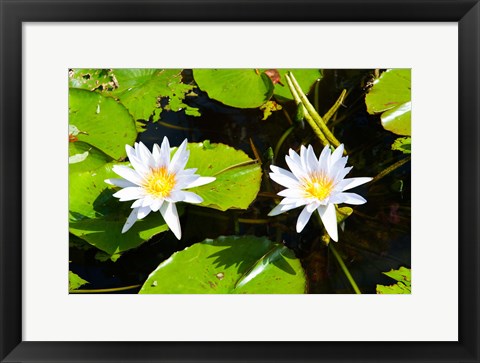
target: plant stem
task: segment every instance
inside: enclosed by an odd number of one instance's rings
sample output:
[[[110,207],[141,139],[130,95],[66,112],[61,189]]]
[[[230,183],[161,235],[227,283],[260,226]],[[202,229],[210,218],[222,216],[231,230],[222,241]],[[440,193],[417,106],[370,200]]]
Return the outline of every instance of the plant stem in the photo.
[[[295,128],[294,126],[290,126],[283,134],[279,139],[275,147],[274,151],[274,155],[273,162],[275,162],[277,155],[283,143],[290,134],[294,129]]]
[[[292,73],[288,73],[286,76],[287,81],[290,79],[293,86],[298,93],[298,95],[303,105],[313,119],[317,126],[321,131],[329,142],[335,147],[339,147],[340,143],[330,131],[323,121],[321,117],[316,111],[312,104],[311,104],[299,85]]]
[[[344,89],[335,103],[330,109],[323,117],[324,123],[327,124],[328,122],[342,104],[346,94],[346,90]]]
[[[134,285],[122,287],[115,288],[99,289],[84,289],[70,290],[69,293],[105,293],[123,291],[132,289],[137,288],[141,286],[139,283],[138,285]]]
[[[385,169],[376,176],[373,179],[370,183],[371,184],[375,182],[376,182],[395,170],[396,169],[400,167],[406,163],[411,160],[411,156],[409,156],[395,163],[389,167]]]
[[[286,77],[287,83],[294,98],[296,103],[299,107],[303,107],[304,114],[305,118],[310,125],[316,135],[320,140],[323,146],[326,146],[330,144],[323,133],[308,112],[300,97],[292,83],[291,79],[290,78],[287,73]]]
[[[347,267],[341,257],[336,250],[333,243],[329,243],[329,247],[335,257],[341,268],[351,285],[356,294],[361,294],[361,292],[352,276],[349,271]]]

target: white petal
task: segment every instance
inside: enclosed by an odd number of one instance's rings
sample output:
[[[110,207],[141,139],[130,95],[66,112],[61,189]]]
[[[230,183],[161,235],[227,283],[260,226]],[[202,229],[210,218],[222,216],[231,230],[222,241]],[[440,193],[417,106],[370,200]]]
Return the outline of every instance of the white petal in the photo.
[[[303,145],[301,145],[300,152],[300,156],[301,164],[303,169],[308,171],[308,165],[306,160],[307,154],[307,150],[305,146]]]
[[[340,170],[336,175],[333,179],[335,184],[338,183],[344,179],[347,174],[351,171],[353,167],[347,167],[345,168]]]
[[[299,189],[295,189],[291,188],[293,189],[285,189],[276,194],[283,197],[293,198],[297,198],[300,199],[305,197],[305,193],[303,190]]]
[[[142,198],[138,199],[131,205],[131,208],[138,208],[142,206],[144,199]]]
[[[329,199],[329,202],[332,203],[336,204],[343,203],[354,205],[359,205],[363,204],[367,202],[364,198],[357,194],[353,193],[340,193],[333,196]]]
[[[112,169],[115,173],[119,175],[125,179],[137,185],[141,185],[142,183],[142,179],[135,170],[125,166],[119,165],[114,165]]]
[[[149,207],[140,207],[139,209],[138,207],[137,218],[138,219],[142,219],[146,217],[151,211],[151,208]]]
[[[143,189],[140,187],[135,186],[137,187],[129,187],[122,189],[114,194],[112,195],[115,197],[120,199],[120,201],[128,201],[138,199],[143,197]]]
[[[302,211],[299,216],[297,220],[296,229],[297,233],[300,233],[304,228],[308,222],[312,214],[312,211],[309,211],[309,209],[307,205]]]
[[[289,155],[291,158],[293,160],[298,163],[298,165],[302,166],[301,162],[301,158],[293,149],[289,149]]]
[[[128,231],[133,225],[136,221],[137,220],[137,216],[138,208],[136,208],[132,210],[127,220],[122,229],[122,233],[124,233]]]
[[[155,199],[151,196],[150,195],[146,195],[144,198],[141,206],[144,207],[148,207],[152,204]]]
[[[187,140],[186,138],[178,148],[171,160],[170,163],[169,168],[169,172],[176,174],[180,171],[184,169],[189,158],[189,154],[190,154],[188,150],[186,150],[187,144]]]
[[[157,198],[155,199],[154,199],[150,206],[151,210],[154,212],[158,211],[162,205],[164,201],[164,199]]]
[[[336,218],[335,204],[328,204],[325,206],[321,205],[317,209],[325,228],[331,239],[337,242],[338,240],[337,219]]]
[[[340,186],[342,191],[343,191],[355,188],[356,187],[371,181],[374,178],[368,177],[359,177],[357,178],[353,178],[345,179],[339,183],[339,188]]]
[[[344,146],[343,144],[342,144],[338,146],[332,154],[330,158],[329,164],[329,168],[330,168],[343,156]]]
[[[307,173],[303,168],[301,164],[301,162],[299,159],[298,161],[293,159],[289,156],[286,156],[285,159],[288,166],[296,178],[300,178],[304,177]]]
[[[216,178],[214,177],[199,177],[197,180],[191,183],[186,187],[184,188],[191,188],[200,186],[211,183],[212,182],[216,180]]]
[[[282,199],[282,201],[268,213],[268,216],[275,216],[290,210],[298,207],[299,206],[294,203],[290,204],[284,204]]]
[[[183,201],[187,203],[194,203],[194,204],[203,202],[203,198],[193,192],[183,191],[184,197]]]
[[[104,179],[105,183],[123,188],[130,187],[135,187],[138,185],[124,179],[111,178],[109,179]]]
[[[141,159],[137,158],[134,153],[130,152],[128,156],[131,164],[135,170],[142,178],[146,176],[150,171],[150,167],[142,162]],[[130,149],[133,150],[133,149],[134,148]]]
[[[280,202],[282,203],[280,204],[287,205],[285,204],[294,205],[295,208],[308,204],[309,202],[307,199],[303,198],[300,199],[296,198],[287,198],[289,197],[285,198]]]
[[[331,151],[330,150],[330,146],[328,145],[326,146],[325,146],[321,153],[319,157],[318,163],[319,171],[321,171],[328,172],[328,168]]]
[[[167,137],[164,137],[164,138],[161,145],[160,152],[160,161],[159,166],[162,167],[166,167],[168,168],[170,160],[170,146],[169,141]]]
[[[179,240],[181,239],[181,228],[179,219],[176,207],[174,203],[164,202],[160,208],[160,212],[165,221],[170,229]]]
[[[285,187],[290,188],[298,187],[299,185],[298,179],[291,172],[281,168],[271,165],[270,168],[273,172],[274,173],[269,173],[271,179],[277,183]]]
[[[197,170],[197,168],[188,168],[190,169],[185,169],[180,171],[177,173],[177,177],[182,176],[189,176],[194,175]]]
[[[329,171],[329,175],[334,178],[342,171],[343,171],[347,163],[348,159],[348,157],[342,157],[338,160],[332,165]]]
[[[306,156],[306,162],[308,166],[309,172],[313,172],[313,171],[317,170],[317,160],[312,146],[310,144],[307,149]]]
[[[142,142],[139,142],[137,150],[137,155],[139,155],[142,163],[150,168],[154,168],[155,166],[155,162],[151,152],[150,151]]]
[[[162,166],[161,163],[161,153],[159,145],[155,143],[153,146],[152,155],[153,158],[155,163],[155,168],[159,168]]]

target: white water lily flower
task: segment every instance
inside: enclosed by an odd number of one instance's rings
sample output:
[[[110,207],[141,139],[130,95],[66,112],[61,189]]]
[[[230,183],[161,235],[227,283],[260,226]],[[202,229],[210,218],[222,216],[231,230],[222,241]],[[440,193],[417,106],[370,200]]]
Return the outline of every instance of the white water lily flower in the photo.
[[[308,222],[313,212],[317,210],[328,234],[334,241],[338,241],[338,236],[335,204],[344,203],[358,205],[366,203],[365,199],[356,193],[345,193],[345,191],[368,182],[373,179],[368,177],[344,179],[353,167],[345,167],[348,157],[343,157],[344,147],[342,143],[332,154],[329,145],[325,147],[317,160],[311,144],[307,148],[302,145],[299,156],[292,148],[286,158],[286,162],[291,172],[273,165],[271,167],[270,179],[287,188],[277,194],[285,198],[268,214],[274,216],[298,207],[305,206],[299,216],[297,222],[296,229],[299,234]]]
[[[135,200],[131,207],[133,209],[122,230],[122,234],[127,232],[137,220],[145,217],[152,211],[159,211],[170,229],[178,239],[181,239],[181,228],[175,202],[200,203],[204,200],[197,194],[184,190],[213,182],[217,178],[211,177],[205,177],[195,174],[197,169],[185,169],[189,156],[186,138],[170,160],[171,149],[168,140],[165,136],[161,145],[154,144],[152,153],[143,143],[135,143],[134,148],[126,144],[126,151],[133,169],[126,166],[115,165],[112,170],[124,179],[108,179],[104,182],[124,188],[112,195],[123,201],[130,201]]]

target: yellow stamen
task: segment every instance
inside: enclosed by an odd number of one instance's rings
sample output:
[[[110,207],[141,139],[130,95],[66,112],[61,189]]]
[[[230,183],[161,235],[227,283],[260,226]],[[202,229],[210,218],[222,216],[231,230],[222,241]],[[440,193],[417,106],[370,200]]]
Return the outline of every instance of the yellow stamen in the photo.
[[[167,168],[163,167],[160,168],[152,169],[149,175],[145,179],[144,187],[148,194],[152,195],[156,197],[167,197],[170,193],[176,184],[175,175],[168,172]]]
[[[332,191],[334,187],[333,181],[329,177],[322,173],[320,174],[312,174],[307,178],[304,179],[304,190],[307,195],[307,197],[311,197],[315,198],[319,200],[323,200],[329,196]]]

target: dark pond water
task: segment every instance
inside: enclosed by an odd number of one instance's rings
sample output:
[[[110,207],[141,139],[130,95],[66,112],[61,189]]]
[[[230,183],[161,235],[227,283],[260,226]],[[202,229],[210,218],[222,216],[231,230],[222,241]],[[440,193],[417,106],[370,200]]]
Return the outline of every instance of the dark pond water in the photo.
[[[116,262],[99,262],[95,257],[96,252],[90,249],[70,248],[71,270],[89,281],[88,289],[108,289],[142,284],[153,270],[173,253],[201,240],[222,235],[245,234],[264,236],[283,243],[294,251],[301,260],[308,278],[308,292],[313,293],[353,293],[352,288],[330,251],[323,244],[317,223],[312,219],[300,235],[294,229],[300,208],[273,220],[265,217],[275,204],[270,194],[280,191],[264,177],[260,194],[247,211],[218,212],[211,209],[186,205],[187,211],[181,219],[183,237],[180,242],[170,233],[163,233],[137,248],[124,253]],[[340,242],[335,245],[363,293],[375,293],[376,284],[392,284],[391,280],[380,272],[403,266],[410,267],[411,259],[410,214],[411,197],[410,161],[381,179],[355,189],[369,201],[363,205],[354,207],[354,213],[347,219],[344,232],[340,234]],[[181,112],[163,112],[161,123],[146,123],[147,130],[137,138],[150,148],[166,135],[172,145],[179,145],[186,137],[191,142],[209,141],[227,144],[244,151],[254,159],[252,143],[263,159],[263,168],[268,171],[268,148],[275,149],[277,141],[291,125],[285,114],[295,114],[295,105],[289,104],[264,121],[260,110],[243,110],[229,107],[208,98],[206,94],[197,89],[198,97],[188,97],[188,105],[200,108],[201,117],[190,117]],[[371,116],[366,111],[364,96],[372,72],[368,70],[326,70],[317,90],[311,92],[310,99],[317,103],[321,115],[328,111],[344,88],[350,91],[333,121],[335,135],[349,150],[349,165],[354,167],[348,177],[377,175],[384,169],[405,158],[400,152],[391,150],[391,145],[397,136],[383,129],[378,116]],[[284,157],[289,148],[297,149],[303,144],[313,144],[317,154],[322,149],[307,123],[303,129],[300,125],[285,139],[275,163],[286,169]],[[185,80],[191,80],[191,71],[184,71]],[[137,293],[139,287],[123,291],[123,293]]]

